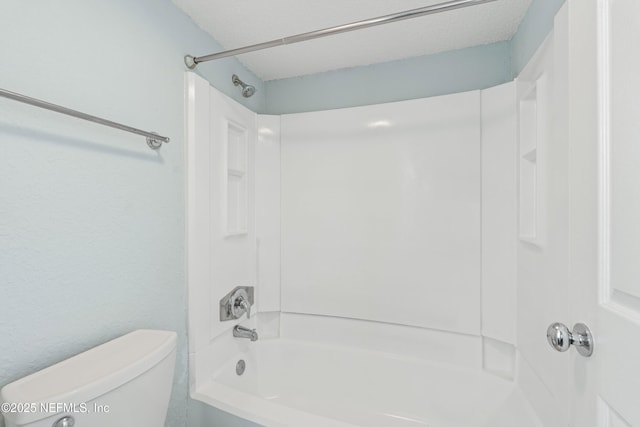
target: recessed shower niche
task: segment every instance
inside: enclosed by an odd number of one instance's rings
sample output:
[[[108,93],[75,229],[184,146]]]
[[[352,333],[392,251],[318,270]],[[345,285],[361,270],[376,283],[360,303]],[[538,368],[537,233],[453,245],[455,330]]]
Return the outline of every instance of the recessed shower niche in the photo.
[[[519,205],[519,237],[521,241],[536,245],[541,246],[543,241],[543,214],[542,203],[544,199],[542,192],[544,187],[542,182],[543,144],[546,132],[545,101],[548,88],[548,80],[546,74],[542,73],[535,80],[521,82],[519,102],[519,184],[520,188]]]
[[[247,209],[248,201],[247,160],[248,149],[247,148],[247,129],[230,121],[227,124],[227,132],[226,145],[227,157],[225,190],[226,192],[226,215],[224,220],[226,235],[229,236],[247,234]]]

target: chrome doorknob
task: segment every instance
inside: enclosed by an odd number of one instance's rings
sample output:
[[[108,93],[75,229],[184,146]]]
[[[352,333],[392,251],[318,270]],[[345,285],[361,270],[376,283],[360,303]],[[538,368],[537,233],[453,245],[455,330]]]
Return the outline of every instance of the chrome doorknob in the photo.
[[[567,351],[571,345],[569,337],[572,335],[567,326],[561,323],[556,322],[550,325],[547,330],[547,339],[550,345],[556,350],[560,352]]]
[[[570,331],[566,325],[557,322],[550,325],[547,330],[547,339],[552,348],[560,352],[567,351],[571,345],[574,345],[579,354],[585,357],[591,356],[593,352],[593,337],[588,327],[580,322],[574,325],[573,331]]]

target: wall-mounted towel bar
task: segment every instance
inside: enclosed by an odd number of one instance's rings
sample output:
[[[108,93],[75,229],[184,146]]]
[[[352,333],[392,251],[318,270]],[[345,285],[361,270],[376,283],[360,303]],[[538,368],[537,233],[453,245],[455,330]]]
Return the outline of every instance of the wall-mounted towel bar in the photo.
[[[9,91],[0,88],[0,96],[20,102],[49,110],[85,120],[139,135],[146,137],[148,146],[153,149],[157,149],[164,143],[170,142],[170,138],[158,135],[152,132],[145,131],[125,125],[84,113],[54,104]]]

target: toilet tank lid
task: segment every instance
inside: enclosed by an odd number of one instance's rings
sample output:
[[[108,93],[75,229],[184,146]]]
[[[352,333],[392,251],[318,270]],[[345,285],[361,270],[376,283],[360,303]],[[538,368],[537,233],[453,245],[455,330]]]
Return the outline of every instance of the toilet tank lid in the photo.
[[[80,404],[96,398],[114,389],[144,373],[160,362],[175,349],[177,335],[174,331],[150,330],[137,330],[98,346],[2,387],[0,394],[3,402],[16,403],[48,403],[71,402]]]

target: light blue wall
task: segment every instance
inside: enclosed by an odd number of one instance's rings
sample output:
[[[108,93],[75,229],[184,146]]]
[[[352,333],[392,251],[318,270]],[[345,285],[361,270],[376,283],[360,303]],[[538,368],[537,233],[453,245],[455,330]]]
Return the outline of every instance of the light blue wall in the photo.
[[[0,98],[0,338],[0,386],[136,328],[174,329],[179,335],[175,381],[167,424],[172,427],[185,426],[187,398],[186,286],[185,281],[185,207],[183,54],[215,51],[220,47],[167,0],[1,0],[0,5],[0,87],[171,136],[172,142],[156,152],[149,150],[143,138]],[[264,85],[232,58],[199,70],[222,91],[244,102],[230,80],[235,71],[259,88],[249,106],[258,111],[265,110]]]
[[[520,73],[549,33],[553,27],[553,20],[559,9],[564,4],[565,0],[534,0],[519,27],[517,32],[511,40],[511,56],[512,68],[515,77]]]
[[[491,87],[511,80],[512,76],[510,62],[510,42],[497,43],[385,63],[321,73],[294,78],[275,80],[266,82],[267,110],[269,114],[279,114],[341,108],[419,98]]]
[[[523,68],[553,27],[553,18],[565,0],[534,0],[514,37],[509,41],[403,60],[346,69],[266,82],[267,113],[278,114],[340,108],[418,98],[486,88],[512,80]]]

